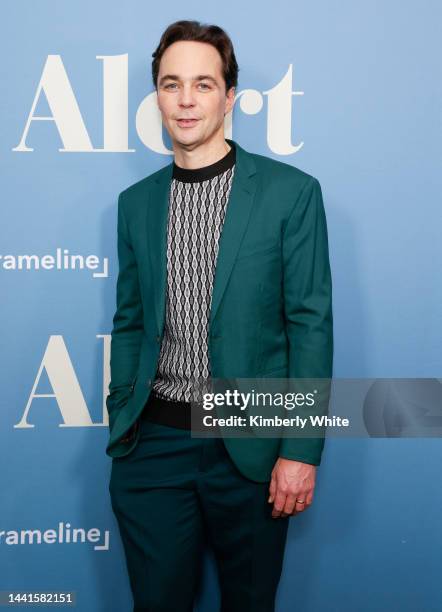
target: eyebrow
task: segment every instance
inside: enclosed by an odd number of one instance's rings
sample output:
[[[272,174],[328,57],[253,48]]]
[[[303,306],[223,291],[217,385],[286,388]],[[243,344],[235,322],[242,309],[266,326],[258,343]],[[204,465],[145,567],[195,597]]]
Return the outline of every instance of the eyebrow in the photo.
[[[193,81],[208,80],[212,82],[216,85],[218,85],[218,84],[215,78],[210,75],[201,74],[196,76],[192,78]],[[166,80],[172,80],[179,81],[180,79],[179,75],[167,74],[162,77],[159,82],[160,87]]]

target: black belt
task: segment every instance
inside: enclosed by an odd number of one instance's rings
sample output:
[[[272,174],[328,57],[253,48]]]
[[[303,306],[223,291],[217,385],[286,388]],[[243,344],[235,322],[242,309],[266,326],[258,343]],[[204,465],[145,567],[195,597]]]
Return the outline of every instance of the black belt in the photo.
[[[158,396],[152,390],[142,412],[141,419],[167,426],[190,430],[191,428],[191,403],[183,401],[174,401],[165,399]]]

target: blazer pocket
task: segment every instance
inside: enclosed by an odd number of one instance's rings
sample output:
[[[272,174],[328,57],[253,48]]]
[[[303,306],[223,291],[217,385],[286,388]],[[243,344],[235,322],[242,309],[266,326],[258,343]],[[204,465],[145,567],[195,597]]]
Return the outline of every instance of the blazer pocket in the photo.
[[[274,246],[263,248],[265,249],[260,249],[250,252],[241,253],[241,250],[237,258],[237,262],[247,258],[261,256],[271,252],[276,251],[275,252],[280,250],[280,245],[274,245]]]
[[[271,374],[274,374],[280,372],[286,371],[288,375],[288,369],[289,365],[287,362],[287,364],[269,369],[261,372],[258,374],[257,378],[262,377],[266,377]]]

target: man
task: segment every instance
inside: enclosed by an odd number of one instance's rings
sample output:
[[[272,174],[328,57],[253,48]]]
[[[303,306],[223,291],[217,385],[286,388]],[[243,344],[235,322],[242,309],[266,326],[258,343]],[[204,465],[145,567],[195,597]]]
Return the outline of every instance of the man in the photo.
[[[167,28],[153,57],[152,70],[161,117],[173,144],[175,161],[120,193],[118,209],[118,255],[117,308],[113,322],[111,349],[111,380],[107,402],[111,438],[106,451],[113,459],[110,487],[111,499],[124,546],[135,611],[191,611],[197,587],[204,541],[212,545],[218,567],[223,611],[272,611],[281,571],[289,517],[303,511],[312,504],[316,466],[320,464],[324,438],[198,438],[191,435],[189,415],[193,384],[202,378],[304,377],[331,378],[333,350],[331,288],[326,222],[320,185],[315,178],[285,163],[247,152],[235,141],[224,137],[224,118],[233,108],[238,69],[231,41],[221,28],[180,20]]]

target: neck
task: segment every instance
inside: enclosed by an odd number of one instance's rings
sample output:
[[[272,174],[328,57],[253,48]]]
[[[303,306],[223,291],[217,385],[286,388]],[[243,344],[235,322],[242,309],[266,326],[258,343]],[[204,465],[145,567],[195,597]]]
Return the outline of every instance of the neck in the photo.
[[[174,161],[175,165],[181,168],[190,170],[204,167],[215,163],[224,157],[230,151],[231,147],[226,141],[223,134],[222,139],[218,139],[214,142],[210,142],[196,145],[192,148],[183,148],[181,144],[177,147],[174,143]]]
[[[236,161],[236,147],[234,142],[231,139],[228,145],[230,150],[219,159],[213,163],[195,168],[185,168],[178,166],[174,161],[172,175],[174,179],[184,182],[202,182],[213,178],[225,172],[233,167]]]

